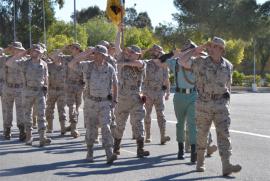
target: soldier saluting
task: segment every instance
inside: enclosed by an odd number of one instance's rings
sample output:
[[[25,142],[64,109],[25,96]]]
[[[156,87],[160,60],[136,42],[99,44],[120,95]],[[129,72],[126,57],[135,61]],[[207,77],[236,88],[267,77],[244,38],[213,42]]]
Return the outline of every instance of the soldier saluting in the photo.
[[[207,145],[207,138],[212,122],[214,122],[216,129],[219,153],[221,157],[223,174],[225,176],[232,174],[234,172],[238,172],[242,169],[240,165],[232,165],[230,161],[230,157],[232,153],[230,137],[229,131],[230,123],[231,122],[229,109],[233,66],[228,60],[223,57],[225,50],[225,41],[215,36],[212,41],[206,44],[179,54],[179,62],[183,67],[191,69],[195,75],[195,82],[198,93],[198,97],[196,101],[196,113],[197,135],[197,171],[202,172],[205,170],[204,156]],[[207,50],[209,56],[201,56],[194,59],[189,59],[194,55],[200,53],[205,50]]]

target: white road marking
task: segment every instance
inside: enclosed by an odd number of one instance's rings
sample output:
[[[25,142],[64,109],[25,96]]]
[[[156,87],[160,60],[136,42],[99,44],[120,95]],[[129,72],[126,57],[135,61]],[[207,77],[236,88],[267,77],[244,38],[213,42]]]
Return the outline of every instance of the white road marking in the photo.
[[[137,153],[129,151],[124,149],[120,149],[120,151],[122,151],[133,154],[133,155],[137,155]]]
[[[268,135],[259,134],[255,133],[242,131],[234,130],[230,130],[230,132],[236,133],[243,134],[251,136],[261,137],[262,138],[266,138],[270,139],[270,136]],[[178,122],[174,121],[167,120],[166,122],[173,124],[175,124]],[[158,120],[156,119],[151,119],[156,121]],[[211,129],[216,129],[213,127],[211,127]]]

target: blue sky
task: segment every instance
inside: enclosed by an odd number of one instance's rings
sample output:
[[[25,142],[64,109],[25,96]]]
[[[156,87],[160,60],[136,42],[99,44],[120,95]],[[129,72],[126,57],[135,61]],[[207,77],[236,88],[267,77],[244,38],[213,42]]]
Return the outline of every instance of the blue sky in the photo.
[[[136,2],[136,8],[137,12],[147,11],[147,12],[151,19],[154,27],[160,22],[162,23],[167,22],[173,22],[172,16],[171,14],[176,12],[176,9],[173,4],[173,0],[125,0],[126,2],[126,7],[132,7]],[[73,10],[73,0],[65,0],[65,4],[63,8],[59,10],[57,6],[55,10],[56,12],[56,17],[58,20],[71,21],[70,15],[72,14]],[[106,8],[107,0],[76,0],[77,11],[87,7],[96,5],[100,7],[100,9],[105,10]],[[260,3],[262,3],[266,1],[267,0],[256,0]]]

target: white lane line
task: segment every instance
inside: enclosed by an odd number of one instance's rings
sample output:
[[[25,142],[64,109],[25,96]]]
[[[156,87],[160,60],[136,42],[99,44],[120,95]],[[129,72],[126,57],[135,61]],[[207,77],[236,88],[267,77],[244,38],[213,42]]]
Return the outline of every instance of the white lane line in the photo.
[[[129,151],[124,149],[120,149],[120,151],[122,151],[133,154],[133,155],[137,155],[137,153]]]
[[[230,132],[242,134],[253,136],[264,138],[266,138],[270,139],[270,136],[268,135],[259,134],[255,133],[248,132],[235,130],[230,130]],[[166,122],[170,123],[175,124],[178,122],[174,121],[167,120]],[[151,119],[156,121],[158,120],[156,119]],[[211,127],[211,129],[216,129],[213,127]]]

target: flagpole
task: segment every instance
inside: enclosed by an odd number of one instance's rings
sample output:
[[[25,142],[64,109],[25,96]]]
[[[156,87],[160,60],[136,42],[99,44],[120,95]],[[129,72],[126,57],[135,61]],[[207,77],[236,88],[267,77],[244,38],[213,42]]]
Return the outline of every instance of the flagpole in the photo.
[[[46,35],[46,27],[45,14],[45,2],[44,1],[46,0],[43,0],[43,9],[42,7],[43,11],[43,24],[44,38],[44,43],[47,47],[47,45],[46,38],[47,40]]]
[[[13,0],[14,9],[13,12],[13,36],[14,40],[13,41],[15,42],[17,38],[16,37],[16,0]]]
[[[121,2],[122,9],[121,12],[121,22],[123,25],[124,21],[124,14],[123,14],[125,7],[125,0],[120,0]],[[122,35],[121,40],[122,38],[121,44],[121,48],[124,49],[124,29],[122,29]]]
[[[29,46],[31,49],[32,45],[32,30],[31,26],[33,25],[31,25],[32,15],[32,4],[31,0],[28,0],[29,4]]]
[[[77,23],[76,20],[77,19],[76,14],[76,0],[74,0],[74,39],[76,43],[77,41],[77,36],[76,23]]]

